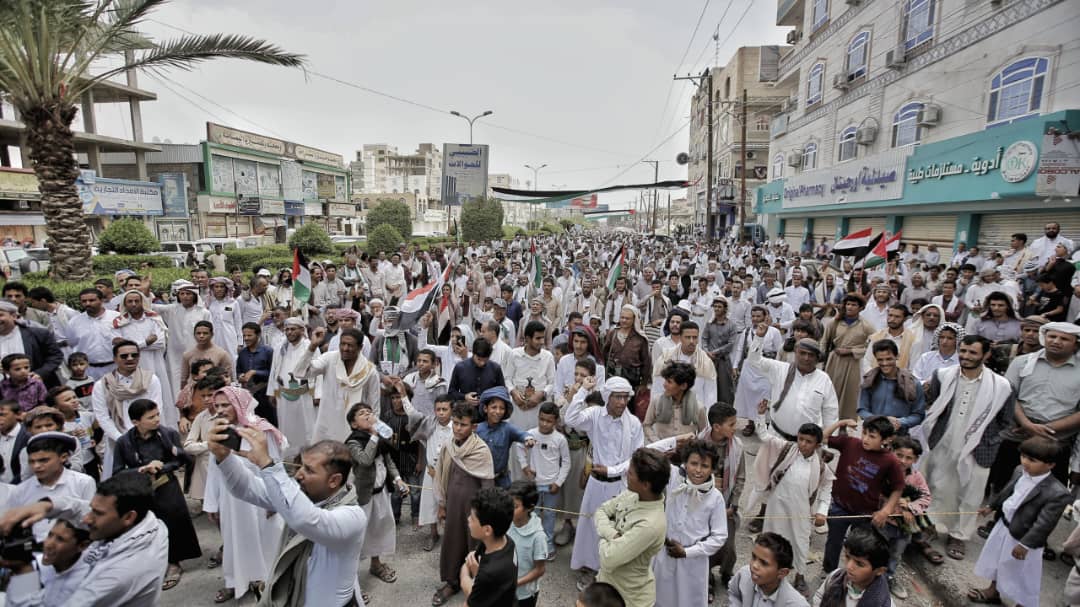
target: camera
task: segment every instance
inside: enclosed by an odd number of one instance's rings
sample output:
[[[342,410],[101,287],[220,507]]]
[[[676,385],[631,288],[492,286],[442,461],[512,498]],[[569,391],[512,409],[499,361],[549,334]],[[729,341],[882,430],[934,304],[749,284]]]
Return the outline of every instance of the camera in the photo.
[[[9,534],[0,539],[0,559],[13,562],[28,563],[33,561],[33,553],[42,551],[44,545],[35,541],[32,528],[16,525]]]

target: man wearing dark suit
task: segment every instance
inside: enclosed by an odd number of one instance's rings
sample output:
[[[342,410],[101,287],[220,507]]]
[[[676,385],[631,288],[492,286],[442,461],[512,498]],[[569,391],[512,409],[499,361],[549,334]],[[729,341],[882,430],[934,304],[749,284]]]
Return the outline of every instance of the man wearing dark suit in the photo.
[[[14,353],[26,354],[31,359],[31,371],[38,375],[49,388],[59,384],[56,372],[64,360],[63,354],[50,330],[45,328],[17,321],[17,305],[5,300],[0,300],[0,357]]]
[[[12,484],[19,484],[22,478],[20,455],[27,445],[30,437],[28,430],[18,421],[18,417],[21,412],[19,405],[13,401],[6,401],[0,404],[0,465],[0,481]]]

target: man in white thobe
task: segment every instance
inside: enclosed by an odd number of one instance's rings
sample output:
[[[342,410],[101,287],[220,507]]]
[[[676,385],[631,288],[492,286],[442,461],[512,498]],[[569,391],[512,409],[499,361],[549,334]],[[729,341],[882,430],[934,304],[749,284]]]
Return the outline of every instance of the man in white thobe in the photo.
[[[234,357],[242,346],[243,348],[242,329],[243,322],[240,308],[237,301],[231,295],[233,285],[230,279],[222,277],[215,277],[210,279],[210,288],[211,292],[207,306],[211,316],[211,321],[214,326],[214,332],[213,343]]]
[[[115,442],[132,427],[128,412],[128,406],[136,399],[148,399],[156,403],[163,403],[161,384],[158,378],[152,373],[139,367],[140,352],[137,344],[120,342],[115,348],[115,369],[95,382],[91,397],[92,409],[96,421],[104,433],[105,443],[101,479],[105,480],[112,475]]]
[[[169,368],[169,384],[172,391],[171,398],[175,401],[176,395],[184,387],[181,382],[184,353],[195,348],[194,329],[197,322],[210,320],[210,312],[201,304],[197,285],[185,280],[177,280],[172,286],[176,301],[169,304],[156,304],[152,306],[153,311],[160,314],[170,332],[166,345],[166,358]]]
[[[275,400],[280,430],[285,434],[288,444],[283,455],[287,459],[293,458],[303,446],[308,445],[314,427],[317,414],[313,400],[313,384],[293,372],[309,346],[305,324],[299,317],[290,317],[284,321],[285,340],[274,353],[267,392]]]
[[[375,415],[380,416],[381,384],[378,370],[372,362],[360,355],[363,339],[359,331],[354,329],[344,332],[339,341],[339,349],[315,356],[315,352],[322,343],[325,336],[325,328],[316,328],[307,349],[303,350],[293,370],[296,377],[313,381],[319,377],[323,378],[322,395],[311,437],[312,443],[327,439],[344,442],[351,430],[345,416],[351,406],[360,402],[370,404]]]
[[[705,351],[699,347],[700,328],[694,321],[685,321],[680,327],[681,339],[679,344],[663,351],[653,364],[653,372],[652,395],[664,394],[664,380],[661,374],[665,366],[671,362],[682,362],[692,365],[696,372],[696,379],[691,389],[700,406],[706,409],[717,402],[717,377],[715,364]]]
[[[139,345],[139,367],[154,374],[160,384],[162,395],[174,395],[169,379],[170,373],[165,358],[168,330],[163,320],[157,313],[146,309],[150,307],[149,301],[141,292],[132,290],[124,294],[122,301],[123,313],[113,321],[113,343],[129,340]],[[157,400],[161,414],[161,424],[174,430],[179,428],[179,409]]]

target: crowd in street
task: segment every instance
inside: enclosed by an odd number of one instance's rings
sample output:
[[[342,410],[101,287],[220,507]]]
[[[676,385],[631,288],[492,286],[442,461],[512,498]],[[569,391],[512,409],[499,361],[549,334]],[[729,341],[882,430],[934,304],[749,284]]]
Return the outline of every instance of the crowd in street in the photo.
[[[990,252],[960,246],[946,253],[905,245],[879,265],[833,254],[827,242],[716,243],[579,229],[561,234],[418,250],[407,245],[372,256],[355,249],[303,269],[230,267],[222,251],[162,293],[153,291],[150,276],[124,270],[80,292],[76,310],[43,288],[7,281],[0,304],[0,533],[29,539],[33,549],[3,549],[8,605],[155,605],[206,552],[225,580],[215,596],[191,597],[192,604],[225,603],[254,593],[261,605],[362,606],[371,602],[363,583],[393,584],[397,534],[410,526],[425,535],[424,550],[439,553],[438,571],[409,571],[430,579],[435,607],[463,592],[472,606],[543,605],[545,567],[568,550],[582,606],[702,606],[724,595],[733,606],[887,606],[909,594],[896,569],[904,559],[964,561],[986,585],[969,589],[971,603],[1039,605],[1043,561],[1061,559],[1073,566],[1063,595],[1080,605],[1080,531],[1056,547],[1049,542],[1080,484],[1080,285],[1075,245],[1051,222],[1039,238],[1014,233],[1010,249]],[[810,575],[810,540],[816,532],[826,536],[821,576]],[[221,545],[198,535],[191,517],[204,514],[220,531]],[[753,537],[752,557],[739,563],[735,537]],[[758,447],[753,458],[742,447],[752,436]]]

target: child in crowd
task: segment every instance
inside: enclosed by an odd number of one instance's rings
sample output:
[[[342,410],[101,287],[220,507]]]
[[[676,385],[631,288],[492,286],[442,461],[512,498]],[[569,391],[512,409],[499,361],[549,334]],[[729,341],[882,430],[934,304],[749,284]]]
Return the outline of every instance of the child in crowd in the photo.
[[[389,405],[381,410],[381,418],[394,432],[388,442],[389,454],[393,459],[402,481],[406,485],[419,486],[422,481],[420,475],[423,471],[423,462],[419,457],[419,445],[415,443],[411,437],[410,428],[416,420],[425,417],[411,405],[412,389],[400,379],[393,378],[388,397]],[[401,519],[401,506],[407,498],[410,503],[410,513],[414,527],[419,529],[420,491],[395,491],[391,497],[391,508],[396,525]]]
[[[806,576],[812,526],[824,526],[831,499],[831,492],[834,478],[831,470],[823,458],[821,447],[823,432],[815,423],[802,424],[797,432],[796,441],[789,441],[766,430],[765,424],[758,424],[758,434],[762,441],[754,462],[754,493],[750,500],[751,505],[762,495],[766,500],[756,518],[748,525],[751,533],[765,531],[780,534],[791,542],[795,576],[793,587],[806,596],[809,591]],[[774,516],[767,519],[761,518],[766,510]]]
[[[589,438],[585,432],[563,425],[560,430],[566,438],[570,456],[569,482],[561,486],[559,493],[560,499],[555,507],[566,512],[580,512],[586,482],[583,473],[589,449]],[[586,378],[597,375],[598,370],[594,361],[589,358],[575,360],[574,375],[574,383],[567,386],[563,394],[554,394],[554,401],[561,411],[566,409]],[[574,517],[570,515],[565,515],[564,523],[553,539],[555,546],[564,546],[573,542],[575,534]],[[603,400],[598,392],[593,404],[603,406]]]
[[[481,489],[493,486],[495,476],[491,452],[486,443],[473,432],[476,408],[464,402],[454,404],[451,415],[453,439],[444,444],[437,461],[435,473],[435,491],[439,504],[438,517],[445,522],[443,539],[440,552],[440,577],[443,583],[433,596],[432,605],[436,607],[443,605],[461,589],[461,570],[472,542],[466,530],[470,528],[471,503]],[[512,513],[506,517],[508,526]],[[514,593],[509,594],[512,602]]]
[[[560,490],[565,484],[570,473],[570,452],[566,437],[555,431],[560,415],[558,406],[552,402],[545,402],[540,405],[538,416],[538,426],[528,431],[537,443],[529,450],[518,449],[519,462],[525,477],[534,483],[539,493],[539,504],[544,510],[539,514],[547,540],[547,560],[554,560],[556,556],[554,540],[554,530],[556,514],[552,509],[557,506]]]
[[[502,607],[514,605],[518,584],[518,569],[515,563],[515,545],[507,535],[514,517],[513,501],[505,489],[495,487],[487,487],[479,490],[470,502],[470,512],[467,520],[469,533],[472,539],[480,541],[478,547],[468,554],[459,572],[460,585],[465,594],[467,607]]]
[[[46,400],[47,406],[55,408],[64,416],[63,431],[75,437],[79,443],[81,454],[77,460],[73,455],[71,460],[73,469],[81,470],[95,479],[99,478],[94,450],[93,429],[94,420],[92,412],[80,410],[79,401],[74,390],[67,386],[58,386],[49,390]]]
[[[709,427],[698,436],[715,447],[718,459],[714,467],[714,481],[722,496],[726,505],[727,529],[734,530],[739,528],[738,506],[745,481],[743,461],[743,449],[741,441],[736,435],[737,413],[735,408],[725,403],[716,403],[709,408],[708,415]],[[722,585],[726,587],[732,577],[736,561],[735,540],[735,533],[729,532],[723,547],[710,557],[709,568],[720,567]],[[710,573],[709,577],[710,589],[715,587]]]
[[[208,359],[198,359],[190,363],[190,371],[188,384],[181,388],[177,395],[175,404],[179,411],[179,429],[182,435],[186,433],[193,419],[205,408],[206,404],[196,397],[196,385],[214,367],[214,363]]]
[[[931,503],[931,494],[924,476],[914,467],[923,453],[922,444],[908,436],[893,437],[891,445],[892,452],[905,469],[905,486],[898,504],[893,514],[899,514],[902,518],[890,517],[881,531],[889,541],[890,557],[888,565],[888,585],[893,595],[902,600],[908,597],[908,591],[896,577],[897,567],[914,534],[918,532],[919,525],[916,517],[924,516]]]
[[[453,438],[451,422],[452,399],[444,393],[436,397],[433,404],[434,414],[423,417],[410,425],[410,435],[412,440],[420,442],[423,448],[418,456],[419,460],[425,463],[419,509],[419,525],[430,526],[430,535],[424,546],[424,551],[431,551],[439,540],[438,515],[438,501],[434,491],[435,483],[435,472],[443,446]]]
[[[873,515],[869,522],[880,530],[897,507],[904,485],[904,468],[894,455],[885,450],[885,442],[894,436],[895,428],[886,416],[875,416],[864,421],[861,438],[831,435],[839,428],[853,428],[857,426],[854,420],[842,419],[828,427],[824,433],[828,440],[828,446],[839,451],[840,455],[836,468],[828,524],[828,534],[823,562],[823,571],[827,573],[836,569],[849,527],[866,523],[843,517],[851,515]]]
[[[540,578],[544,575],[548,556],[548,541],[539,517],[534,510],[540,498],[540,494],[535,484],[531,481],[513,481],[509,491],[514,503],[513,522],[507,534],[515,546],[518,577],[517,582],[517,599],[519,607],[533,607],[537,605]]]
[[[1068,489],[1051,474],[1058,456],[1060,447],[1054,438],[1032,437],[1022,442],[1019,447],[1021,464],[1014,472],[1009,484],[991,498],[988,506],[980,509],[980,516],[997,512],[997,521],[984,545],[974,569],[976,575],[991,580],[988,589],[972,588],[967,595],[968,600],[976,603],[997,604],[1005,597],[1018,605],[1039,606],[1042,572],[1043,553],[1049,535],[1054,529],[1071,499]]]
[[[793,564],[793,551],[791,543],[781,535],[766,531],[756,537],[753,545],[750,563],[742,567],[731,580],[728,589],[728,607],[754,607],[759,604],[758,594],[767,599],[773,607],[807,607],[808,603],[802,594],[786,581],[786,577],[790,574]]]
[[[25,450],[33,470],[31,476],[15,486],[5,506],[10,507],[26,506],[47,498],[55,499],[61,497],[88,501],[93,498],[96,490],[96,482],[87,475],[66,468],[70,455],[78,446],[78,441],[66,433],[50,430],[33,433]],[[53,523],[48,518],[34,523],[32,527],[33,535],[38,542],[44,542]],[[54,414],[47,413],[40,415],[39,419],[44,419]],[[52,409],[42,407],[38,409]]]
[[[57,409],[49,406],[41,405],[26,413],[23,419],[23,423],[31,437],[46,432],[63,432],[65,421],[63,414]],[[66,462],[67,467],[82,473],[83,469],[80,464],[84,458],[82,446],[76,440],[75,445],[71,450],[70,456]],[[29,465],[27,450],[19,452],[22,479],[26,480],[35,474]]]
[[[186,491],[189,498],[200,501],[204,499],[209,466],[209,451],[208,438],[215,415],[214,407],[210,406],[214,392],[226,386],[225,370],[211,366],[206,367],[199,366],[199,373],[203,376],[193,385],[192,396],[193,404],[182,412],[180,422],[183,427],[189,415],[193,415],[183,436],[183,448],[194,462],[185,476]],[[212,564],[215,557],[211,557]]]
[[[31,360],[26,354],[7,354],[0,360],[0,364],[6,377],[0,381],[0,399],[17,401],[22,411],[26,412],[37,406],[44,405],[47,394],[47,390],[42,380],[31,374]]]
[[[610,584],[599,582],[594,582],[581,591],[575,603],[575,607],[625,607],[625,603],[617,590]]]
[[[529,435],[506,421],[512,414],[512,399],[504,386],[497,386],[486,390],[479,397],[480,405],[479,409],[481,416],[486,419],[478,425],[475,432],[488,446],[492,456],[495,474],[495,485],[506,488],[510,486],[509,463],[511,443],[522,443],[528,448],[533,447],[534,441]]]
[[[665,511],[667,529],[664,549],[653,559],[652,568],[656,578],[656,604],[675,607],[693,607],[712,603],[712,597],[708,597],[709,557],[719,551],[726,541],[728,533],[725,501],[714,483],[714,469],[719,459],[712,445],[689,434],[681,437],[672,437],[653,443],[648,447],[664,453],[675,452],[680,438],[688,441],[679,452],[682,467],[671,466],[669,481],[666,488]]]
[[[846,560],[845,568],[834,570],[828,575],[813,597],[812,607],[845,607],[849,605],[858,605],[858,607],[890,607],[892,603],[886,575],[889,558],[889,548],[887,540],[875,530],[864,526],[852,527],[843,543]]]
[[[666,525],[663,496],[671,474],[670,465],[664,455],[654,449],[640,448],[632,454],[627,473],[627,490],[602,504],[595,512],[594,519],[599,540],[600,569],[596,581],[612,583],[629,607],[652,607],[657,600],[655,580],[650,563],[665,545]]]
[[[86,411],[92,411],[91,396],[95,380],[87,374],[89,363],[88,356],[84,353],[75,351],[71,353],[66,361],[67,377],[65,384],[73,389],[80,402],[80,408]]]
[[[408,492],[408,488],[401,479],[390,449],[390,437],[381,436],[373,430],[379,421],[368,403],[356,403],[348,410],[346,419],[353,430],[344,443],[352,455],[354,485],[357,496],[357,504],[362,507],[367,517],[368,523],[361,551],[361,559],[371,557],[370,573],[386,583],[393,583],[397,579],[396,572],[379,559],[384,555],[392,555],[396,550],[396,529],[389,494],[385,489],[392,487],[405,496]]]

